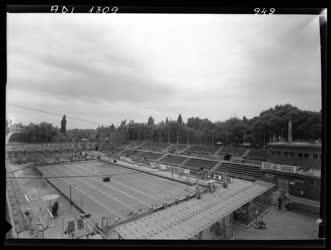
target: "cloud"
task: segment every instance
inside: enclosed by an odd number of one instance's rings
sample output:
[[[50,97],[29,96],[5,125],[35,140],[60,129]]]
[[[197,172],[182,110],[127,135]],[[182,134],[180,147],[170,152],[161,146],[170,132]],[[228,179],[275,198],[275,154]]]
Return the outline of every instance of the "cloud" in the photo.
[[[308,110],[320,110],[321,105],[319,28],[318,18],[311,16],[292,16],[210,15],[103,15],[9,14],[8,19],[8,51],[7,98],[10,102],[33,107],[44,107],[55,112],[80,115],[86,119],[94,119],[102,122],[118,124],[122,119],[145,121],[150,114],[159,121],[168,117],[175,119],[180,112],[185,117],[195,116],[206,117],[214,121],[226,119],[234,115],[250,117],[258,114],[263,110],[277,104],[289,103]],[[26,121],[47,119],[42,115],[28,115],[17,110],[15,115]],[[88,126],[74,121],[73,126]]]

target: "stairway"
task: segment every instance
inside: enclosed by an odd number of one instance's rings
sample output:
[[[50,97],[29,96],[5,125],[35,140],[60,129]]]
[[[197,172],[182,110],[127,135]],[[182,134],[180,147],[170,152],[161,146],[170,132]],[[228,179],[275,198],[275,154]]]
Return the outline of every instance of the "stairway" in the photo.
[[[219,162],[217,164],[210,169],[207,173],[210,174],[208,173],[212,173],[223,163]]]
[[[163,154],[161,157],[155,160],[156,162],[160,162],[163,158],[167,156],[167,154]]]
[[[177,154],[181,154],[182,153],[191,147],[193,145],[189,145],[182,150],[178,152],[177,153]]]
[[[163,152],[164,152],[168,153],[168,149],[174,144],[170,144],[169,146],[164,149],[163,148]]]
[[[246,157],[251,150],[252,149],[247,149],[241,157],[242,158]]]
[[[213,155],[214,156],[218,156],[221,151],[222,151],[224,147],[220,147]]]
[[[185,160],[180,164],[179,165],[179,166],[183,166],[187,161],[191,159],[192,158],[189,158]]]

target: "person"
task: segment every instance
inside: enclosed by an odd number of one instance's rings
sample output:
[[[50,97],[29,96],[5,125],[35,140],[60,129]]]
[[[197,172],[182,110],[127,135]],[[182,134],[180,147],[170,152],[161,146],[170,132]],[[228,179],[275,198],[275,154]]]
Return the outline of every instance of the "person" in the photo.
[[[282,208],[282,203],[283,201],[281,196],[279,196],[278,201],[278,207],[280,211]]]

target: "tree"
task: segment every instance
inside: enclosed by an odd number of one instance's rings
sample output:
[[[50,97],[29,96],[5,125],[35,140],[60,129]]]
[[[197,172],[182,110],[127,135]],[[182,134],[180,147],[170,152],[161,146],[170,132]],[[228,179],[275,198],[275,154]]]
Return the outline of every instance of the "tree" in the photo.
[[[66,126],[67,122],[66,119],[66,115],[63,115],[63,117],[61,121],[61,127],[60,132],[64,134],[65,136],[66,134]]]
[[[154,125],[154,120],[152,116],[151,115],[148,119],[148,125]]]
[[[183,125],[183,122],[181,114],[180,113],[177,119],[177,122],[179,126]]]
[[[58,214],[58,203],[56,200],[51,209],[52,210],[52,214],[55,218]]]

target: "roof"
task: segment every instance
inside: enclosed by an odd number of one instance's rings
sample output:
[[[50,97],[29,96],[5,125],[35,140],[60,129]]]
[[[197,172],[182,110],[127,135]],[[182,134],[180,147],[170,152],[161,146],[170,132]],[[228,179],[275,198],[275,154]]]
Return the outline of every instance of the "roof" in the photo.
[[[228,189],[222,188],[215,189],[217,192],[202,194],[200,199],[191,199],[172,206],[126,224],[120,226],[115,229],[118,234],[125,239],[189,239],[239,208],[256,197],[262,194],[274,186],[272,183],[260,181],[254,182],[250,182],[238,179],[234,179],[232,184],[228,185]]]
[[[305,148],[321,148],[321,143],[317,143],[301,142],[272,142],[274,143],[269,143],[266,145],[271,146],[288,147]]]

